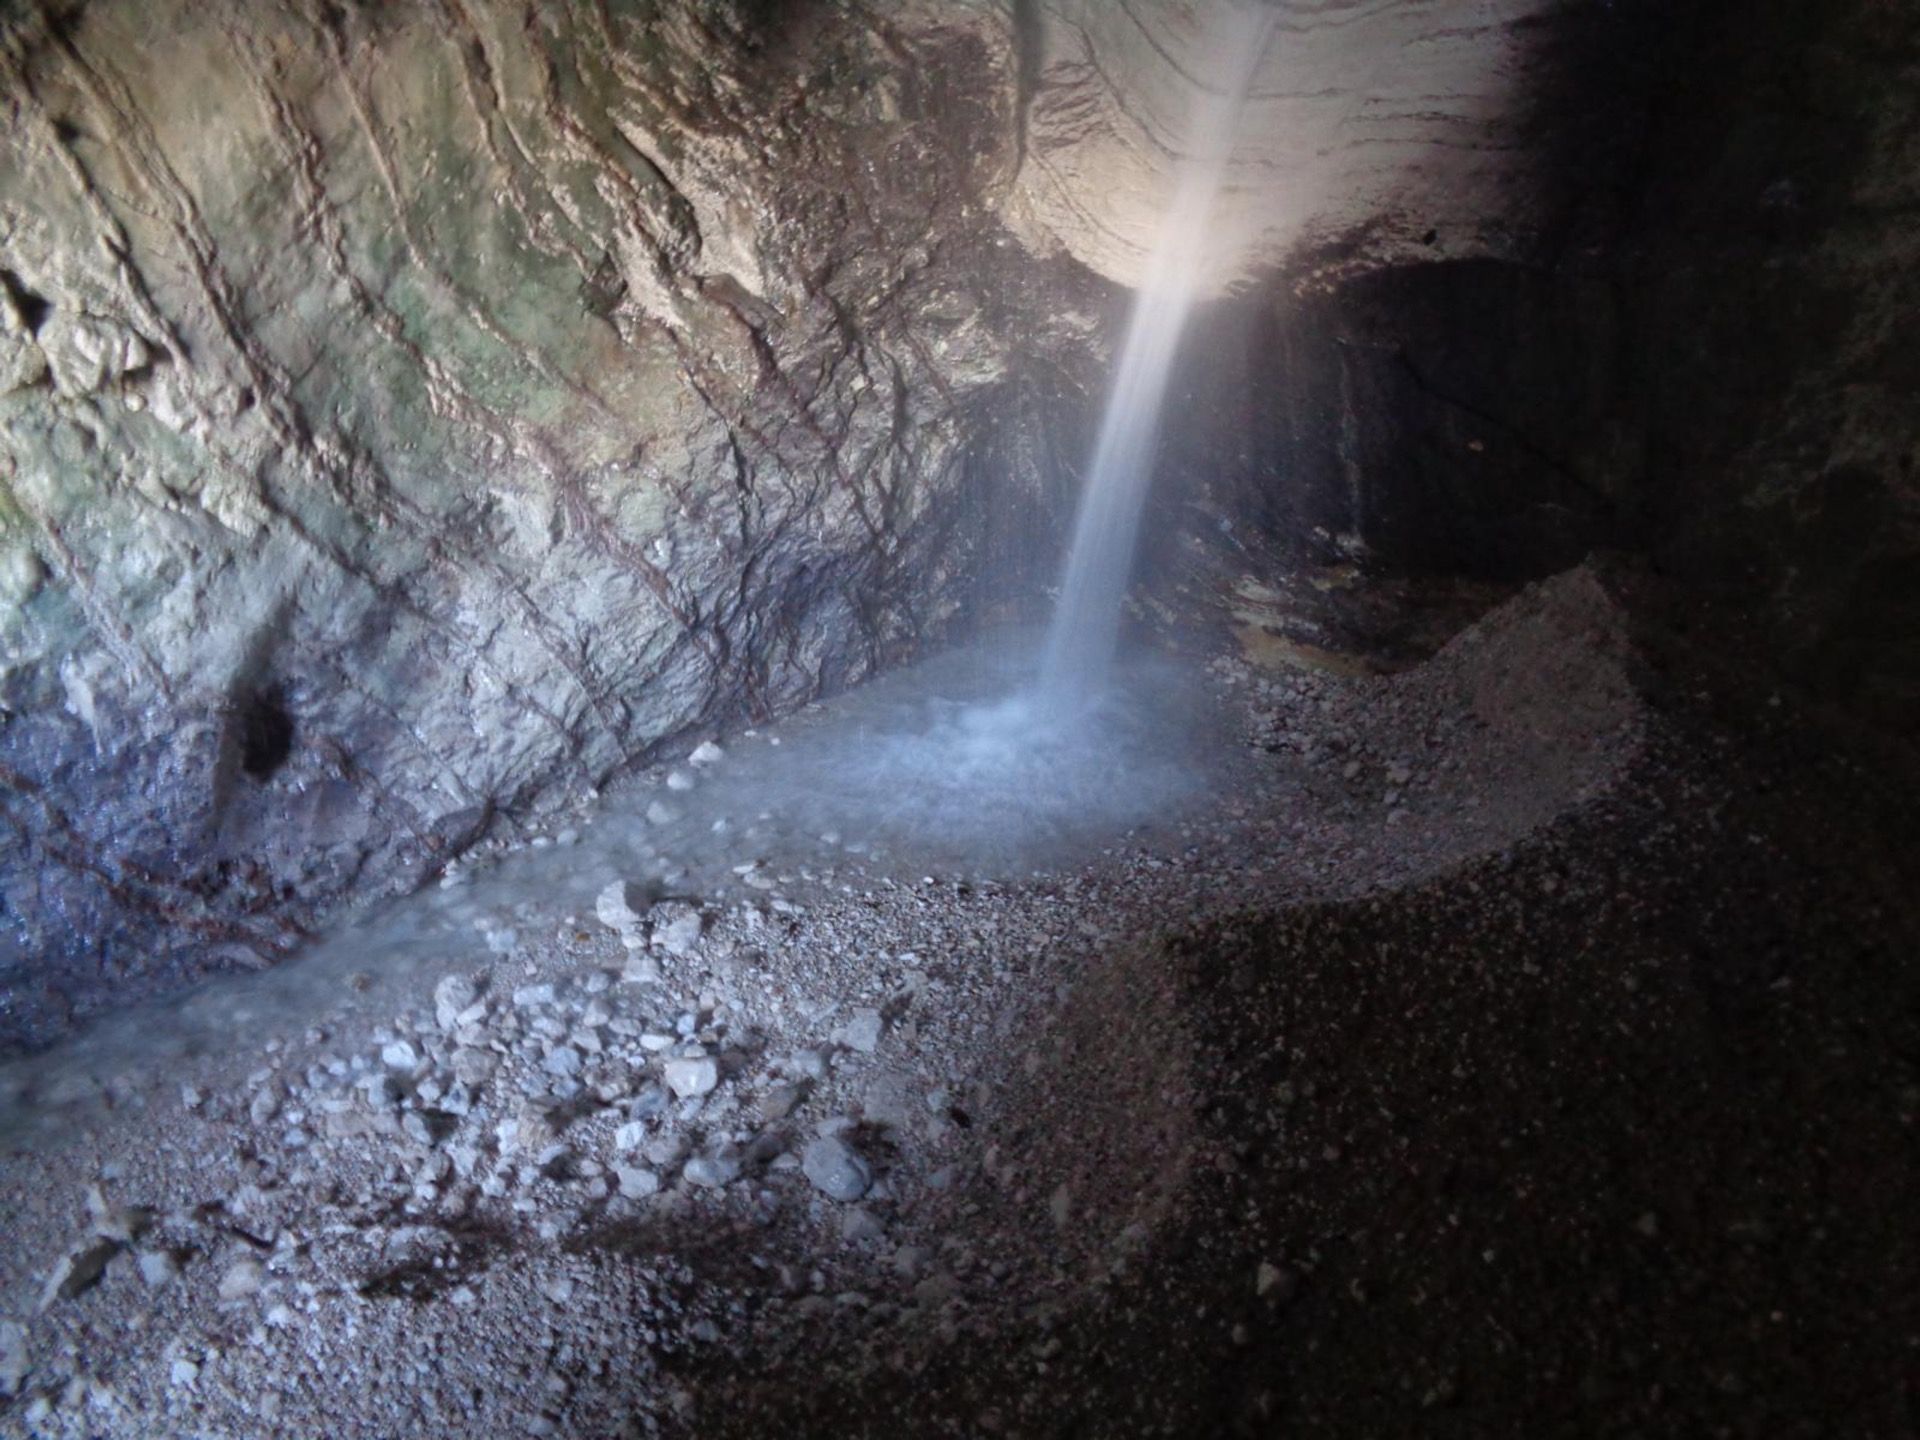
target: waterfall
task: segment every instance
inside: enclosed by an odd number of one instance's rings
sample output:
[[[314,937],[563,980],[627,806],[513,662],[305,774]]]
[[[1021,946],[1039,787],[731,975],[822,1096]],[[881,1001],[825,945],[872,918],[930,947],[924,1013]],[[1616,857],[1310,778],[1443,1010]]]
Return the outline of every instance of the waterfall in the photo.
[[[1233,148],[1239,116],[1274,25],[1276,12],[1267,4],[1247,8],[1234,3],[1222,12],[1211,37],[1212,73],[1226,79],[1222,89],[1198,89],[1191,122],[1191,143],[1133,310],[1077,517],[1057,609],[1047,638],[1040,678],[1041,700],[1050,711],[1071,711],[1092,700],[1105,686],[1117,646],[1121,612],[1153,464],[1161,412],[1175,353],[1198,287],[1209,241],[1208,220]]]

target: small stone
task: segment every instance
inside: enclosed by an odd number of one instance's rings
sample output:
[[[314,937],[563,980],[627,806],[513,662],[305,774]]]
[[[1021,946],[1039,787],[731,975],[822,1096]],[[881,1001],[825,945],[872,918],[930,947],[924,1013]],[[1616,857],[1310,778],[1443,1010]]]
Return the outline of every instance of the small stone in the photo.
[[[257,1259],[244,1258],[235,1262],[222,1274],[218,1286],[218,1297],[225,1302],[246,1298],[258,1292],[265,1282],[266,1274],[264,1267]]]
[[[864,1054],[872,1054],[878,1049],[885,1022],[878,1009],[864,1008],[856,1010],[846,1026],[841,1030],[839,1039],[849,1048]]]
[[[387,1043],[381,1050],[381,1062],[390,1069],[410,1072],[417,1068],[419,1061],[418,1055],[412,1043],[404,1039]]]
[[[814,1187],[830,1198],[844,1203],[859,1200],[872,1185],[872,1171],[866,1161],[849,1145],[835,1137],[820,1137],[809,1142],[802,1153],[802,1169]]]
[[[616,1165],[613,1168],[621,1196],[631,1199],[644,1199],[657,1194],[661,1187],[660,1177],[656,1171],[647,1168]]]
[[[787,1067],[790,1073],[814,1081],[823,1081],[827,1074],[827,1066],[825,1058],[820,1051],[813,1049],[804,1049],[794,1053],[789,1059]]]
[[[717,764],[725,758],[725,751],[716,743],[708,739],[702,742],[688,757],[689,763],[697,767],[709,767]]]
[[[554,1047],[543,1060],[543,1068],[550,1074],[563,1077],[577,1076],[582,1068],[583,1059],[579,1050],[568,1044]]]
[[[668,1088],[679,1098],[704,1096],[712,1092],[718,1084],[718,1068],[716,1062],[709,1057],[671,1059],[663,1066],[663,1078]]]
[[[265,1126],[273,1119],[279,1108],[280,1098],[275,1088],[270,1085],[262,1088],[254,1096],[249,1108],[249,1117],[254,1126]]]
[[[873,1245],[884,1239],[886,1234],[884,1224],[870,1211],[859,1206],[845,1212],[842,1219],[842,1236],[847,1243],[857,1245]]]
[[[196,1382],[200,1373],[200,1365],[196,1362],[185,1357],[174,1359],[169,1366],[169,1380],[173,1386],[188,1386]]]
[[[498,1057],[487,1051],[474,1047],[464,1047],[453,1052],[451,1068],[456,1079],[461,1085],[473,1088],[481,1086],[493,1075],[498,1065]]]
[[[760,1097],[758,1107],[762,1120],[772,1122],[784,1119],[795,1109],[802,1097],[800,1086],[783,1083],[772,1087]]]
[[[666,786],[671,791],[684,793],[693,789],[696,783],[694,777],[686,771],[677,769],[670,772],[666,778]]]
[[[660,826],[671,824],[680,818],[680,812],[678,808],[660,800],[655,800],[646,808],[645,817],[650,824]]]
[[[23,1327],[15,1321],[0,1321],[0,1397],[11,1397],[19,1392],[31,1367],[26,1346],[26,1333]]]
[[[610,929],[623,933],[642,925],[646,896],[641,887],[628,881],[615,881],[600,892],[596,900],[595,911],[597,918]]]
[[[670,1168],[679,1163],[689,1147],[684,1136],[677,1134],[666,1134],[655,1138],[643,1147],[642,1154],[653,1165],[662,1169]]]
[[[703,923],[699,912],[693,905],[683,902],[664,902],[653,907],[649,913],[652,946],[682,959],[693,953],[701,937]]]
[[[478,987],[473,979],[464,975],[448,975],[437,984],[433,993],[436,1022],[442,1031],[451,1032],[459,1027],[467,1010],[474,1005],[478,997]]]
[[[553,1004],[556,998],[556,989],[552,983],[542,983],[518,987],[513,991],[512,1000],[515,1007],[519,1009],[537,1008]]]
[[[430,1119],[419,1111],[410,1110],[402,1118],[402,1130],[407,1137],[422,1146],[429,1147],[435,1145],[440,1137]]]
[[[628,1104],[628,1115],[635,1120],[653,1119],[663,1113],[669,1104],[670,1098],[665,1088],[659,1084],[650,1082],[637,1090]]]
[[[742,1169],[742,1162],[736,1148],[728,1144],[709,1155],[698,1156],[687,1162],[682,1174],[689,1183],[706,1188],[721,1188],[738,1178]]]
[[[661,983],[663,976],[658,962],[648,955],[641,954],[631,958],[623,969],[622,978],[624,983],[645,985]]]

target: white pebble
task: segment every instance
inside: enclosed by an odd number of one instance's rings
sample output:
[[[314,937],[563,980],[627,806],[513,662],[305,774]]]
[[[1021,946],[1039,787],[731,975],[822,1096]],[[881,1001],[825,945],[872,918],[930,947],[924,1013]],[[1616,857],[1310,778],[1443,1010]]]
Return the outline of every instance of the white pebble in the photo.
[[[715,1061],[709,1057],[678,1058],[667,1061],[663,1069],[663,1080],[678,1098],[703,1096],[712,1092],[718,1084],[718,1069]]]

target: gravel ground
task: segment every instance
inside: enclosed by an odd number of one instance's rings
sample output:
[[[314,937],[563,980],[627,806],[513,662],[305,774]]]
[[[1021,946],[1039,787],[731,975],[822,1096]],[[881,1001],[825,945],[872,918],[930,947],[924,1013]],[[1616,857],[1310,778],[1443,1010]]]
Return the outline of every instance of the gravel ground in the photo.
[[[746,869],[731,889],[668,897],[639,873],[551,924],[484,929],[388,984],[373,953],[297,1028],[233,1024],[221,1044],[103,1072],[101,1049],[8,1074],[13,1141],[0,1182],[0,1434],[82,1436],[712,1435],[1910,1435],[1920,1429],[1920,1159],[1914,826],[1899,783],[1841,758],[1786,705],[1710,703],[1636,654],[1606,588],[1582,570],[1526,592],[1409,672],[1385,680],[1259,670],[1220,655],[1205,670],[1237,737],[1209,795],[1115,836],[1064,871],[940,870],[835,854]],[[697,817],[708,784],[695,765],[659,789]]]

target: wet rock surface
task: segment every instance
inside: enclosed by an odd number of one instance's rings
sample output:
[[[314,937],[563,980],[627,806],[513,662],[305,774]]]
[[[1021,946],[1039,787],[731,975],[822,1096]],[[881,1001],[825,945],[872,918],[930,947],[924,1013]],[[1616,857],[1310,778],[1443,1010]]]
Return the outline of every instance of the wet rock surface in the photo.
[[[352,985],[297,1029],[271,1016],[224,1052],[13,1068],[0,1283],[9,1433],[143,1435],[164,1431],[725,1434],[1410,1433],[1441,1422],[1478,1434],[1738,1431],[1898,1433],[1915,1335],[1915,1157],[1913,828],[1874,773],[1838,757],[1791,707],[1723,714],[1692,672],[1662,679],[1628,640],[1606,581],[1583,570],[1526,593],[1418,668],[1387,679],[1257,667],[1220,653],[1206,673],[1240,741],[1230,781],[1052,874],[933,875],[845,852],[856,836],[767,856],[777,890],[734,883],[692,950],[636,978],[621,934],[593,917],[601,883],[520,911],[510,949],[474,930],[400,990]],[[686,805],[710,827],[726,773],[806,740],[798,721],[731,752]],[[484,899],[506,870],[473,872],[449,893]],[[58,1283],[92,1249],[106,1257],[87,1289]],[[590,826],[573,863],[601,852]]]

